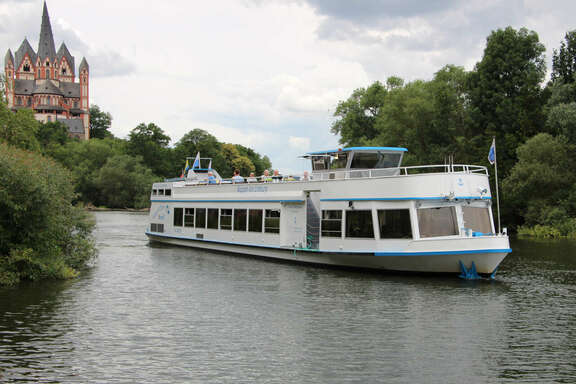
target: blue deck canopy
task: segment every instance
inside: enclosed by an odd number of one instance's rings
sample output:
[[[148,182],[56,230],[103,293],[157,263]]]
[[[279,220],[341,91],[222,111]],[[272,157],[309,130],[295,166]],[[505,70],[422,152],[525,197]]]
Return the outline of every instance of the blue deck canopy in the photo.
[[[319,151],[307,153],[306,155],[318,155],[323,154],[343,152],[354,151],[392,151],[405,152],[409,151],[405,148],[399,147],[348,147],[346,148],[337,149],[331,150]]]

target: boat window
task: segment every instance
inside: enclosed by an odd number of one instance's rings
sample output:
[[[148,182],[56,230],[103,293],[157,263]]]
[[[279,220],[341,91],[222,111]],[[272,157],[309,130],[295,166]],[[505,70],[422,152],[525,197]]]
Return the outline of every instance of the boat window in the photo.
[[[342,237],[342,210],[323,210],[322,212],[321,231],[321,235],[324,237]]]
[[[346,237],[353,238],[374,238],[373,224],[372,219],[372,210],[351,210],[346,212]]]
[[[234,231],[246,231],[247,215],[247,210],[245,209],[234,209]]]
[[[280,210],[265,210],[265,222],[264,224],[265,228],[265,232],[270,233],[279,233],[280,231]]]
[[[165,196],[171,196],[171,189],[166,189],[165,192]]]
[[[184,226],[187,227],[194,227],[194,208],[185,208],[184,213]]]
[[[158,191],[155,189],[152,190],[152,195],[155,196],[158,194]]]
[[[158,191],[158,195],[163,196],[164,194],[164,190],[163,189],[159,189]]]
[[[248,230],[252,232],[262,232],[263,217],[263,213],[262,210],[258,209],[250,209],[249,212],[249,221]]]
[[[206,226],[206,208],[196,208],[195,217],[195,227],[198,228],[205,228]]]
[[[174,208],[174,218],[173,225],[176,226],[183,226],[183,208]]]
[[[457,235],[458,231],[455,207],[440,207],[438,208],[430,208],[418,209],[418,220],[420,231],[420,235],[422,238],[444,236]]]
[[[351,164],[351,169],[366,169],[387,168],[398,167],[400,162],[401,154],[394,153],[374,152],[354,152]]]
[[[312,159],[312,166],[313,170],[327,170],[329,167],[330,162],[330,158],[327,154],[322,156],[313,156]]]
[[[378,210],[378,217],[380,237],[382,239],[412,238],[412,232],[410,220],[410,213],[408,209],[397,209],[393,210]]]
[[[220,229],[223,230],[231,230],[232,228],[232,209],[221,209],[220,212]]]
[[[347,164],[348,156],[348,154],[344,152],[340,152],[342,153],[337,153],[333,155],[331,164],[330,165],[330,169],[339,169],[346,168]]]
[[[218,209],[216,208],[209,208],[208,211],[207,224],[207,228],[214,229],[218,229]]]
[[[472,229],[473,232],[491,233],[492,229],[489,212],[489,208],[485,207],[475,207],[463,206],[462,209],[463,213],[464,227]]]
[[[152,232],[156,232],[163,233],[164,231],[164,224],[156,223],[151,223],[151,230]]]

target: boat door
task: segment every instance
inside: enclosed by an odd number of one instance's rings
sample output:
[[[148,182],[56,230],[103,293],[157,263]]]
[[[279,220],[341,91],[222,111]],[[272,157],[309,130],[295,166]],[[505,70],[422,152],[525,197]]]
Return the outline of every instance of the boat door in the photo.
[[[281,227],[280,240],[281,246],[286,246],[298,248],[306,248],[306,206],[304,202],[283,202],[281,205],[281,218],[280,229]]]

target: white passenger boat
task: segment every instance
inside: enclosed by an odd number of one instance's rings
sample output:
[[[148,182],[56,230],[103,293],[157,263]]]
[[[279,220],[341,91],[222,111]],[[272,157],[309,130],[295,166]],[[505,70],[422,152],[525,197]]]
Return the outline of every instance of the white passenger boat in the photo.
[[[212,161],[197,157],[194,168],[188,172],[187,177],[153,184],[151,197],[150,222],[146,233],[150,240],[164,243],[271,258],[328,265],[413,272],[454,273],[473,270],[485,275],[493,274],[511,249],[507,233],[497,233],[494,224],[487,167],[468,165],[434,165],[402,168],[401,163],[406,149],[393,147],[354,147],[305,154],[312,164],[312,174],[298,177],[260,177],[241,182],[222,179],[216,171],[204,166]]]

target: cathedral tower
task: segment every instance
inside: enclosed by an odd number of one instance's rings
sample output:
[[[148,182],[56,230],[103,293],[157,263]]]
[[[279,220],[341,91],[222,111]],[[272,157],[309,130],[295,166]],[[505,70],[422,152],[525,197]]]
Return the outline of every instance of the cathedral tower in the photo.
[[[68,126],[70,136],[79,139],[89,139],[89,65],[84,57],[79,68],[79,82],[75,82],[75,60],[64,43],[56,50],[50,20],[46,3],[44,3],[37,53],[25,38],[13,57],[11,49],[5,55],[6,95],[8,107],[15,111],[25,108],[34,110],[36,119],[43,122],[58,121]]]

